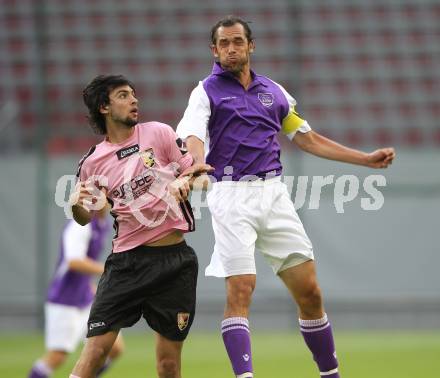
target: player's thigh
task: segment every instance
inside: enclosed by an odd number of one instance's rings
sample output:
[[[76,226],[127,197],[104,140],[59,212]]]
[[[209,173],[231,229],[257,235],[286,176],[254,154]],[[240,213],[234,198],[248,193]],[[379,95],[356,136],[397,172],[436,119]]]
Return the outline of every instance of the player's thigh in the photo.
[[[258,197],[255,193],[257,188],[217,186],[209,196],[208,201],[209,207],[212,217],[212,223],[215,239],[214,251],[215,257],[211,262],[211,266],[215,263],[221,264],[222,270],[225,276],[240,274],[251,274],[255,273],[255,263],[254,259],[255,243],[257,236],[258,223],[261,216],[260,208],[258,205]]]
[[[81,339],[83,339],[87,328],[86,327],[87,315],[82,310],[72,306],[68,306],[50,303],[46,303],[45,308],[45,332],[46,350],[56,350],[70,353],[74,351]]]
[[[264,226],[260,230],[256,244],[257,249],[261,251],[272,267],[273,271],[278,274],[282,271],[289,268],[314,259],[312,245],[307,235],[285,187],[284,183],[279,183],[276,192],[272,199],[271,210],[266,218]]]
[[[187,336],[195,316],[197,278],[198,274],[198,264],[197,257],[194,251],[191,247],[185,245],[180,247],[170,247],[173,251],[166,251],[161,255],[157,257],[156,267],[160,270],[161,274],[150,288],[150,293],[144,302],[143,307],[143,315],[149,325],[154,331],[170,340],[179,341],[183,341]]]
[[[213,228],[217,245],[226,250],[233,249],[237,250],[244,249],[251,245],[255,242],[255,233],[251,231],[257,227],[258,215],[250,211],[252,207],[249,203],[246,205],[248,195],[246,192],[240,193],[236,193],[232,192],[232,198],[226,203],[219,203],[211,199],[209,203],[209,208],[212,216],[213,224]],[[237,190],[241,190],[244,188],[239,188]]]
[[[137,259],[141,256],[146,256],[139,248],[139,247],[122,253],[113,253],[109,255],[105,264],[105,269],[100,279],[97,290],[88,320],[88,327],[87,336],[90,337],[104,334],[111,330],[118,330],[125,327],[130,327],[140,319],[142,310],[142,303],[145,297],[143,288],[146,280],[149,278],[149,274],[144,271],[137,270]]]

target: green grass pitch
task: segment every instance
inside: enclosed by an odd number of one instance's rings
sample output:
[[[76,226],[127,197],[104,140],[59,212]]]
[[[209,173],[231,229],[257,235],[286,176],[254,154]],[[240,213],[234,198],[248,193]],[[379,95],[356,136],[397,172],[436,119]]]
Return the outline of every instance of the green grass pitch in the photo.
[[[341,376],[345,378],[410,378],[433,377],[439,372],[438,364],[440,357],[440,332],[416,331],[377,331],[371,332],[337,332],[336,337]],[[298,332],[294,330],[286,333],[276,333],[262,332],[253,334],[253,353],[255,373],[256,378],[319,378],[317,370]],[[233,376],[220,336],[215,333],[201,333],[193,332],[185,344],[183,355],[183,377],[188,378],[228,378]],[[156,377],[154,358],[154,336],[149,332],[131,330],[124,333],[126,344],[126,352],[107,374],[107,378],[137,378]],[[28,335],[8,334],[0,335],[0,377],[15,378],[25,378],[32,363],[43,351],[43,337],[37,333]],[[79,353],[79,349],[53,377],[67,377]]]

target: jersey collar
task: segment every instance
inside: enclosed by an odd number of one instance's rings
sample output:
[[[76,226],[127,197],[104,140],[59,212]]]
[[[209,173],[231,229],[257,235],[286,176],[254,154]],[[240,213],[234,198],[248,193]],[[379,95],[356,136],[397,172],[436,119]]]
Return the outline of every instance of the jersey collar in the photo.
[[[214,64],[212,70],[212,75],[220,76],[225,77],[236,79],[230,72],[222,68],[219,62],[214,62]],[[261,81],[258,75],[251,69],[250,72],[251,73],[252,81],[248,89],[248,90],[256,86],[261,85],[267,87],[267,84]]]

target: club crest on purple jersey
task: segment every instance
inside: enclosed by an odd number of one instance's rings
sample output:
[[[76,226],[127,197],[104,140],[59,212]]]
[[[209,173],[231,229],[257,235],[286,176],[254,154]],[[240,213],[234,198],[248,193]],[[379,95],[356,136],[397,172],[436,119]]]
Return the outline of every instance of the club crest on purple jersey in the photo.
[[[262,105],[266,107],[269,107],[273,105],[274,101],[274,95],[271,93],[258,93],[258,98]]]

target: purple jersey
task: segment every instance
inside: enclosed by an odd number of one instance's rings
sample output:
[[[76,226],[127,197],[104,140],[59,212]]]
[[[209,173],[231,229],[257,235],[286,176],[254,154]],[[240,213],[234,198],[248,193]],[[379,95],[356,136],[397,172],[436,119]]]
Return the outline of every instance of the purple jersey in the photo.
[[[267,175],[280,175],[282,170],[280,159],[280,146],[277,135],[281,129],[292,139],[296,131],[307,132],[310,128],[305,120],[301,119],[294,109],[296,102],[280,85],[265,77],[258,75],[251,71],[252,81],[247,91],[232,74],[221,67],[219,63],[215,63],[212,72],[193,92],[184,116],[176,130],[181,139],[193,134],[206,143],[204,147],[207,151],[206,162],[215,167],[214,177],[220,181],[225,173],[225,167],[232,167],[232,180],[236,181],[248,175],[263,177]]]
[[[93,218],[91,222],[85,226],[81,226],[72,220],[68,221],[63,230],[61,239],[60,252],[54,276],[49,287],[47,301],[53,303],[79,307],[83,308],[89,305],[93,301],[94,293],[92,287],[92,282],[93,276],[68,269],[68,264],[70,260],[79,259],[86,257],[97,261],[103,249],[106,237],[110,229],[110,224],[109,219],[103,219]]]

